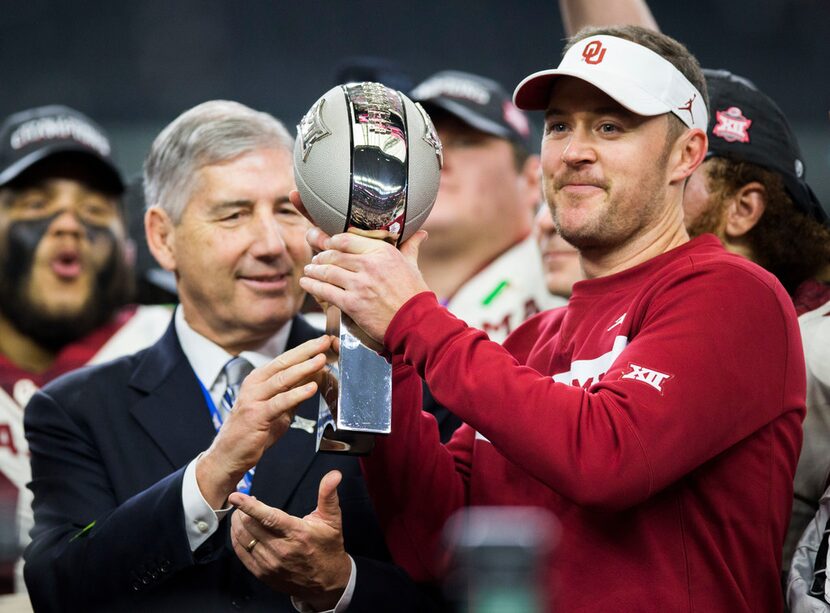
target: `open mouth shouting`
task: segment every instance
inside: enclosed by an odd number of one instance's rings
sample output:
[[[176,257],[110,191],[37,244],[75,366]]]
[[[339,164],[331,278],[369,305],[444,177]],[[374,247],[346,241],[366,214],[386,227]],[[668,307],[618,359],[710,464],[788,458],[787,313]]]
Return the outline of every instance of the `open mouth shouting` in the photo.
[[[50,260],[50,268],[55,275],[60,279],[70,281],[77,279],[83,273],[83,265],[78,251],[71,249],[64,249]]]

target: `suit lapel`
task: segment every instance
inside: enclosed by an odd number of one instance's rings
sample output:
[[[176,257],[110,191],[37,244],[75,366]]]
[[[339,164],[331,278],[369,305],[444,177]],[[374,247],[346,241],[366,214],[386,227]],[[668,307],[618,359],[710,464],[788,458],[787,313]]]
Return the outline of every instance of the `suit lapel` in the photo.
[[[216,434],[198,381],[180,346],[172,321],[163,337],[147,351],[128,384],[144,396],[130,408],[130,412],[159,447],[175,469],[185,465],[208,447]]]
[[[257,467],[252,486],[251,493],[268,504],[280,508],[285,508],[288,501],[304,477],[316,457],[315,444],[315,435],[296,428],[289,428],[285,435],[269,450],[265,453]],[[302,317],[294,317],[291,333],[287,342],[287,350],[307,341],[323,334],[309,325]],[[296,413],[301,417],[312,420],[316,425],[319,403],[319,394],[301,404]]]

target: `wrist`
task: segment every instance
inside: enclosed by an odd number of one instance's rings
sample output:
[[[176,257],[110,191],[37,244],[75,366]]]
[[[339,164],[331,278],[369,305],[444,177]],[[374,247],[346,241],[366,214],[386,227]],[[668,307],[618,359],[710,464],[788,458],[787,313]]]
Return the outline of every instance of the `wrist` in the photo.
[[[330,576],[330,580],[319,588],[314,594],[309,594],[301,599],[317,611],[327,611],[335,608],[341,599],[350,581],[352,570],[352,565],[351,558],[344,552],[338,558]]]
[[[243,477],[244,473],[238,475],[224,469],[224,463],[220,461],[208,450],[198,458],[195,467],[196,483],[204,499],[213,510],[221,509],[226,506],[228,496],[235,491],[239,480]]]

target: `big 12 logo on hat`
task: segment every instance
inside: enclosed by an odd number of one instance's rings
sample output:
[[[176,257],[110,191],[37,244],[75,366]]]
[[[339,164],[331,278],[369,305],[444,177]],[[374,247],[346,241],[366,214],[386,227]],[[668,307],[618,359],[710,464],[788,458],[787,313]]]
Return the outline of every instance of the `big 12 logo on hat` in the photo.
[[[713,127],[712,134],[729,142],[738,142],[745,143],[750,142],[749,132],[749,128],[753,122],[744,116],[740,108],[733,106],[725,110],[716,112],[717,125]]]

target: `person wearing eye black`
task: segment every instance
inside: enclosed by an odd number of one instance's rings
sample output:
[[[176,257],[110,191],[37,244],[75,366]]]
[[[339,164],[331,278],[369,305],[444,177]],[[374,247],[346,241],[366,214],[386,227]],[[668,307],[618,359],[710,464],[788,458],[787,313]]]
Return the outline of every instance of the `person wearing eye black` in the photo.
[[[85,115],[68,107],[53,105],[26,110],[9,116],[0,129],[0,504],[3,562],[0,566],[0,593],[24,589],[20,575],[15,579],[13,570],[18,552],[27,541],[31,524],[30,495],[24,486],[30,479],[28,448],[23,433],[23,408],[35,391],[60,374],[143,348],[161,335],[172,315],[167,308],[129,306],[132,289],[128,242],[120,197],[124,189],[120,173],[113,161],[107,133]]]

